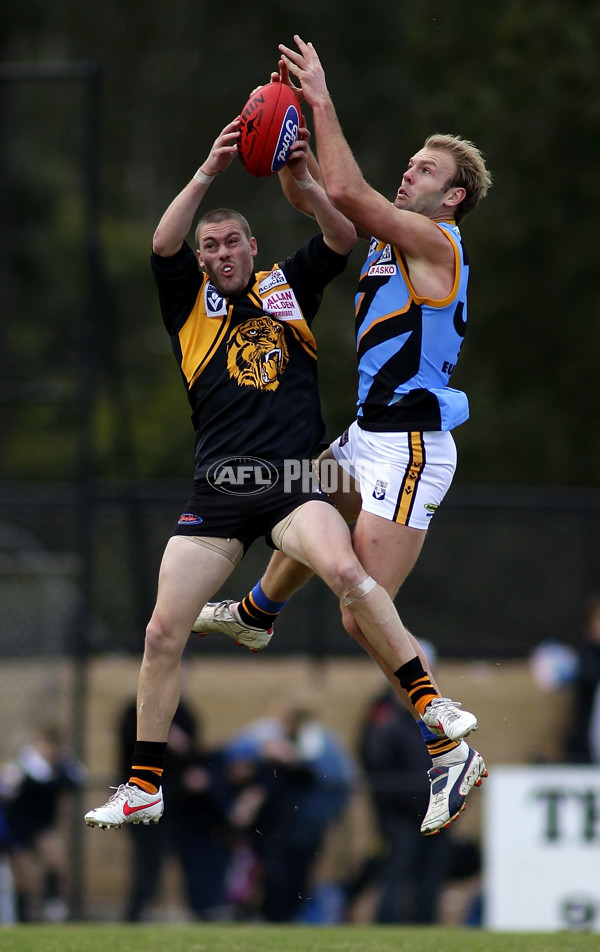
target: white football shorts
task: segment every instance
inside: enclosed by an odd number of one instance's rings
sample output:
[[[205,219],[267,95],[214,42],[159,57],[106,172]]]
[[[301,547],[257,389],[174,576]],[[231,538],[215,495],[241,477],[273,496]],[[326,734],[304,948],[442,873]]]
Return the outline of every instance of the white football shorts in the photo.
[[[336,461],[359,484],[363,510],[405,526],[426,530],[431,520],[452,482],[457,462],[456,446],[450,431],[372,432],[361,429],[355,421],[331,446]]]

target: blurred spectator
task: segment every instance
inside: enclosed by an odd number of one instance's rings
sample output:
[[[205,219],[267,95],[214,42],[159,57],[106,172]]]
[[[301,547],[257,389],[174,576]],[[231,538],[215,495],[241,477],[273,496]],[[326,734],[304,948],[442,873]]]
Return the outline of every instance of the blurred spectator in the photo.
[[[168,807],[159,824],[141,825],[128,824],[127,829],[132,842],[130,887],[124,919],[133,922],[142,920],[158,897],[165,861],[170,856],[175,856],[181,864],[188,908],[197,919],[218,919],[226,916],[224,909],[226,876],[232,853],[232,842],[228,813],[235,792],[227,778],[228,766],[221,751],[205,749],[201,737],[201,725],[186,703],[181,701],[174,716],[168,737],[166,777],[163,796]],[[120,726],[121,761],[119,770],[121,775],[129,770],[136,733],[136,704],[133,700],[124,711]]]
[[[359,756],[369,784],[376,819],[384,849],[379,862],[369,864],[369,877],[375,876],[379,889],[375,920],[379,923],[433,923],[437,921],[439,900],[450,860],[451,841],[449,835],[423,837],[420,832],[420,823],[426,811],[429,797],[428,769],[431,765],[429,756],[416,722],[393,691],[387,688],[384,693],[374,699],[366,711],[359,741]]]
[[[280,922],[292,921],[303,913],[303,904],[310,900],[311,874],[327,831],[343,815],[356,775],[356,766],[336,735],[316,720],[313,699],[298,695],[279,701],[274,706],[272,716],[261,719],[248,726],[233,738],[227,750],[233,763],[253,763],[259,766],[260,782],[264,791],[264,802],[258,807],[254,823],[253,846],[260,865],[262,896],[259,908],[261,916],[267,921]]]
[[[3,801],[3,792],[2,787],[3,779],[0,774],[0,925],[13,925],[17,919],[14,883],[10,861],[10,849],[9,832]]]
[[[540,688],[546,691],[554,691],[571,684],[576,676],[578,665],[578,657],[576,651],[569,646],[553,639],[546,639],[534,648],[530,655],[529,662],[531,672],[536,683]]]
[[[86,769],[63,744],[59,730],[53,725],[38,730],[29,742],[19,750],[15,760],[5,765],[2,777],[2,790],[17,903],[17,918],[23,922],[40,921],[62,921],[68,918],[67,893],[67,861],[63,840],[57,827],[59,821],[61,802],[66,794],[83,785],[87,775]]]
[[[586,602],[582,634],[583,638],[578,649],[578,660],[573,687],[571,716],[565,739],[565,761],[572,763],[600,763],[600,595],[595,595]]]

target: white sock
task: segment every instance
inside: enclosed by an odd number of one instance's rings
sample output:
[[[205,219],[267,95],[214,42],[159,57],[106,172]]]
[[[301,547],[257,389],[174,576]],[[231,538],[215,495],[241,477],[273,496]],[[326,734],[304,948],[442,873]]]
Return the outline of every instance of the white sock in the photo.
[[[470,749],[466,741],[462,740],[458,747],[440,755],[432,757],[432,762],[435,767],[448,766],[458,763],[464,763],[467,759],[469,755]]]

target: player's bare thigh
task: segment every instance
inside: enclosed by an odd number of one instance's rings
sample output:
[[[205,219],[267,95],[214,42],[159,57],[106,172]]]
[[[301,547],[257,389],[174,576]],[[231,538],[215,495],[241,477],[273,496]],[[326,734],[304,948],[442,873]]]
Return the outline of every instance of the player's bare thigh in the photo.
[[[366,571],[394,597],[415,565],[422,548],[426,535],[425,530],[404,526],[361,509],[353,534],[353,547],[360,562]]]
[[[384,587],[393,599],[416,563],[426,537],[426,530],[407,527],[362,510],[358,518],[353,535],[353,546],[360,563],[368,574]],[[345,627],[378,664],[412,715],[416,718],[414,710],[405,693],[401,689],[391,670],[382,657],[371,647],[347,610],[342,608]],[[407,631],[414,648],[437,690],[437,686],[429,661],[420,645],[411,632]]]
[[[344,518],[349,523],[356,520],[361,510],[361,499],[359,486],[351,476],[336,461],[330,445],[320,456],[315,465],[322,481],[322,487]]]
[[[424,542],[426,531],[402,525],[361,509],[360,485],[336,462],[331,446],[320,455],[317,466],[325,469],[338,489],[327,493],[348,523],[356,519],[352,538],[353,548],[363,568],[394,597],[417,561]],[[334,468],[337,467],[337,483]]]
[[[352,544],[358,560],[368,574],[383,586],[393,598],[414,566],[422,548],[426,534],[424,530],[404,526],[362,510],[360,494],[356,483],[352,480],[353,486],[348,488],[349,475],[344,473],[328,448],[319,459],[319,465],[326,459],[328,473],[332,478],[330,485],[335,485],[334,467],[340,471],[340,477],[336,490],[327,493],[338,510],[347,522],[356,521],[352,539]],[[306,576],[302,576],[302,567],[296,566],[298,577],[294,585],[289,585],[294,565],[293,559],[282,552],[275,552],[263,580],[269,590],[269,596],[281,601],[290,596],[300,583],[309,577],[310,569],[304,568]]]
[[[282,552],[313,570],[336,594],[342,594],[364,579],[365,573],[359,563],[353,550],[350,532],[346,523],[335,507],[323,502],[314,500],[305,502],[274,527],[271,533],[273,541]]]
[[[324,476],[324,488],[330,498],[347,523],[354,521],[360,512],[361,500],[357,485],[336,461],[329,446],[321,455],[315,464],[317,471],[321,473],[321,462],[326,461]],[[285,601],[311,577],[313,570],[308,566],[295,560],[281,551],[275,551],[261,581],[261,585],[266,595],[275,601]]]
[[[168,542],[163,555],[159,575],[157,601],[152,618],[168,629],[175,629],[187,637],[198,614],[204,605],[222,585],[234,569],[234,561],[212,548],[199,544],[192,539],[184,536],[172,536]]]

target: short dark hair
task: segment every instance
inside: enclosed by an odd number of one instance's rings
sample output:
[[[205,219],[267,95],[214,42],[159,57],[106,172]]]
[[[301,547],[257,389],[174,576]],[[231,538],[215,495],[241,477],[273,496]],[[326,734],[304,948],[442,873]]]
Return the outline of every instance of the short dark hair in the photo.
[[[234,210],[226,208],[219,208],[208,212],[202,216],[198,223],[195,233],[196,242],[199,246],[199,239],[200,231],[203,225],[221,222],[231,220],[237,221],[244,234],[249,241],[252,236],[250,226],[246,218],[240,213]]]

